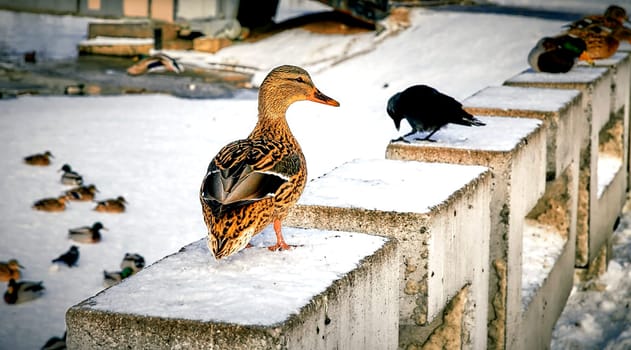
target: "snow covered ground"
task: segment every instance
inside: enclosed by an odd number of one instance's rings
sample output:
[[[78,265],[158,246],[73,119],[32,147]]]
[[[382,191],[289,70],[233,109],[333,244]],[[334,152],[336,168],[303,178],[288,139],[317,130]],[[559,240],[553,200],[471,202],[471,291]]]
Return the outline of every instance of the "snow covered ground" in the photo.
[[[23,279],[44,281],[47,291],[41,299],[13,307],[0,302],[0,348],[16,349],[40,348],[49,337],[63,334],[65,309],[102,290],[102,269],[116,270],[125,252],[140,252],[149,264],[206,235],[197,195],[208,162],[224,143],[246,136],[256,120],[256,93],[245,90],[232,99],[188,100],[162,95],[106,97],[26,97],[0,101],[0,192],[4,200],[0,202],[0,261],[16,257],[25,268]],[[312,179],[353,158],[382,159],[388,140],[399,136],[385,112],[385,103],[392,94],[412,84],[426,83],[460,100],[489,85],[497,85],[527,67],[526,54],[541,36],[558,33],[565,21],[516,15],[414,9],[411,14],[412,26],[396,35],[380,36],[368,33],[345,36],[312,34],[297,29],[246,47],[236,45],[221,51],[215,57],[180,54],[186,62],[202,64],[209,59],[255,67],[259,79],[277,64],[298,64],[308,69],[319,90],[341,102],[340,109],[301,101],[289,109],[288,120],[305,153]],[[609,343],[631,338],[628,307],[631,300],[631,229],[620,232],[615,261],[600,282],[607,287],[603,293],[576,291],[564,315],[555,334],[554,348],[603,348]],[[67,162],[100,190],[99,199],[124,195],[129,203],[128,212],[119,215],[93,212],[91,203],[72,203],[64,213],[34,212],[29,206],[39,198],[55,196],[67,187],[60,184],[57,169]],[[49,272],[50,260],[65,252],[72,243],[67,238],[67,229],[100,220],[108,229],[101,244],[80,245],[79,267]],[[50,32],[84,26],[87,19],[20,14],[14,25],[42,20]],[[552,1],[557,8],[600,13],[606,5],[600,1]],[[46,150],[53,151],[55,163],[46,169],[23,165],[22,157]],[[281,1],[281,16],[315,10],[311,2]],[[544,1],[501,1],[524,6],[548,4]],[[38,37],[39,44],[53,46],[49,42]],[[2,20],[13,15],[0,11]],[[631,9],[631,0],[620,3]],[[74,46],[67,46],[62,50],[74,50]],[[32,33],[25,31],[26,42]],[[631,225],[626,218],[622,226]]]

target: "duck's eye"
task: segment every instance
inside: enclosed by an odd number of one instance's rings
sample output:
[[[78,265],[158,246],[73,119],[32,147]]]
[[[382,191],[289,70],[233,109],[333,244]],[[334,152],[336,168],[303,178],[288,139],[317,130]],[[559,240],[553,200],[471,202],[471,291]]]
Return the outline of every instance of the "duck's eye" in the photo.
[[[300,83],[305,83],[304,79],[301,77],[297,77],[299,78],[295,78],[295,82],[296,81]]]

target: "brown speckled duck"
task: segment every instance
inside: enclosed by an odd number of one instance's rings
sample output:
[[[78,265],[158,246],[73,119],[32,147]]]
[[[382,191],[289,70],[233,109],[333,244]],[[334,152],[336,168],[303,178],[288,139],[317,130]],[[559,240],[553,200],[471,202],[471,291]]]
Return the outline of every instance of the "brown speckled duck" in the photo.
[[[21,276],[20,268],[24,268],[16,259],[12,259],[7,262],[0,262],[0,281],[7,282],[11,279],[19,280]]]
[[[50,165],[51,161],[50,158],[54,158],[54,157],[50,151],[44,151],[46,152],[42,153],[30,155],[24,158],[24,162],[27,164],[37,166],[46,166]]]
[[[98,201],[94,209],[95,211],[100,212],[117,213],[121,213],[125,211],[125,204],[128,204],[123,196],[119,196],[114,199],[109,199]]]
[[[61,196],[57,198],[47,198],[41,199],[37,201],[33,204],[33,209],[42,211],[55,212],[64,211],[66,208],[67,196]]]
[[[300,147],[290,130],[285,114],[289,106],[296,101],[307,100],[333,106],[340,106],[337,101],[321,93],[314,85],[308,73],[300,67],[285,65],[273,69],[262,82],[259,90],[258,121],[254,129],[246,139],[234,141],[223,147],[210,163],[200,189],[200,198],[205,222],[208,228],[208,247],[217,260],[237,252],[247,246],[251,238],[272,223],[276,234],[277,243],[269,248],[270,250],[289,249],[289,245],[284,241],[281,230],[281,222],[286,216],[290,207],[294,205],[303,191],[307,177],[306,161]]]
[[[64,192],[64,194],[68,199],[78,201],[90,201],[94,200],[96,193],[99,192],[95,185],[91,184],[86,186],[79,186],[71,189]]]
[[[593,15],[585,17],[568,25],[568,34],[581,38],[585,43],[587,47],[579,59],[591,62],[596,59],[604,59],[612,56],[617,50],[621,41],[629,41],[631,38],[631,31],[623,25],[628,18],[625,8],[616,5],[612,5],[608,7],[603,15]]]

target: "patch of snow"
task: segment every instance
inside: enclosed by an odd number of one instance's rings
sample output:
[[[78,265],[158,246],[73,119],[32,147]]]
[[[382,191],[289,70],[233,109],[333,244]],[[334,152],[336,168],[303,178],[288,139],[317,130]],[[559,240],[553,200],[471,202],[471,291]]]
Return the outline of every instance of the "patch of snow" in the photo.
[[[251,241],[253,246],[227,258],[217,261],[209,254],[205,238],[186,246],[181,252],[171,255],[91,299],[84,307],[118,313],[144,315],[166,318],[179,318],[215,322],[224,322],[242,325],[260,325],[267,326],[281,323],[293,314],[297,314],[314,296],[324,291],[334,281],[344,276],[357,267],[361,259],[372,254],[384,245],[386,238],[362,234],[283,227],[283,233],[288,244],[298,246],[287,251],[270,252],[266,247],[276,243],[274,231],[269,227]],[[177,285],[176,292],[163,292],[173,287]]]
[[[528,220],[524,226],[522,254],[522,309],[525,310],[530,303],[556,263],[564,248],[567,241],[559,234],[550,228],[532,221]]]
[[[528,69],[506,81],[510,83],[589,83],[597,80],[607,73],[607,68],[587,67],[577,66],[568,72],[563,74],[548,73],[542,72],[535,72],[531,69]]]
[[[613,180],[618,173],[622,167],[622,160],[618,157],[605,153],[598,153],[597,174],[598,188],[597,195],[599,199],[606,189]]]
[[[570,349],[583,350],[596,349],[621,350],[631,348],[631,214],[627,208],[616,231],[612,237],[613,249],[613,256],[605,273],[591,281],[579,283],[573,290],[552,334],[551,349],[556,350]]]
[[[470,127],[454,124],[449,124],[441,129],[430,138],[436,142],[418,141],[411,141],[411,145],[418,145],[424,147],[445,147],[462,149],[492,151],[501,152],[513,150],[521,141],[542,125],[542,120],[526,118],[495,117],[475,116],[487,125],[478,127]]]
[[[580,95],[580,91],[574,90],[539,88],[520,87],[514,86],[490,86],[482,89],[466,99],[462,103],[464,107],[477,108],[495,108],[507,110],[520,110],[535,111],[556,112],[564,108],[569,103]]]
[[[477,178],[489,169],[481,166],[469,166],[439,163],[426,163],[422,162],[378,159],[380,160],[355,160],[344,164],[315,180],[308,183],[302,196],[299,200],[299,204],[306,205],[321,205],[346,208],[362,208],[373,210],[401,212],[428,213],[434,207],[446,201],[457,191]]]

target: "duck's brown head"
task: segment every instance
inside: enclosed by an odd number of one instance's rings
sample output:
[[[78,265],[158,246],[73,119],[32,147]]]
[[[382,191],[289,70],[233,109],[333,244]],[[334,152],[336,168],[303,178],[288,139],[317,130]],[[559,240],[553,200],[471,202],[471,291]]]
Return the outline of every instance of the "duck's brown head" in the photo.
[[[628,20],[628,17],[625,9],[619,6],[615,5],[610,5],[606,10],[604,14],[605,17],[612,18],[616,20],[622,24],[623,23]]]
[[[260,87],[259,96],[259,109],[266,109],[270,107],[275,110],[285,111],[293,102],[306,100],[333,106],[339,106],[339,102],[325,95],[316,88],[308,73],[303,69],[299,67],[290,65],[283,65],[272,70],[263,81]]]

